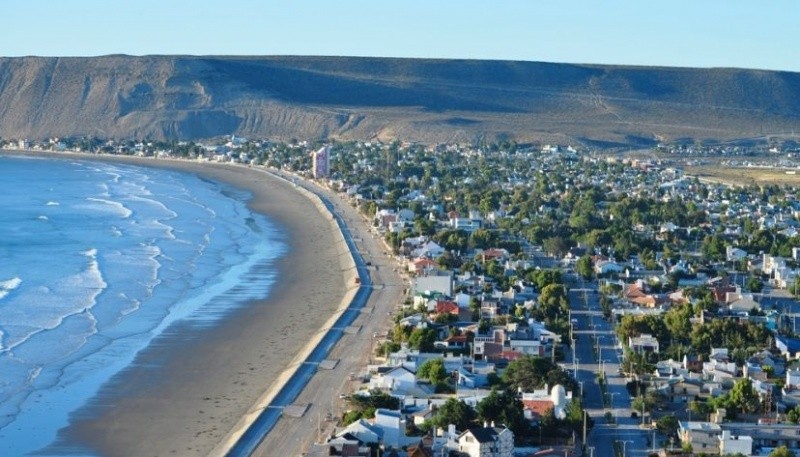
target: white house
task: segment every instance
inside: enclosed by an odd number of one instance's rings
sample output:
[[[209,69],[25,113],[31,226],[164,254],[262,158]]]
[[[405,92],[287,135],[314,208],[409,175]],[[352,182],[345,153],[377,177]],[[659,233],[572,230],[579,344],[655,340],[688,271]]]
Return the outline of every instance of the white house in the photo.
[[[800,388],[800,369],[791,369],[786,371],[786,378],[785,387],[790,388],[788,387],[795,388]]]
[[[629,337],[629,345],[630,349],[634,352],[640,353],[645,352],[650,352],[659,353],[659,343],[656,338],[649,334],[642,334],[637,337]]]
[[[611,273],[620,273],[624,271],[624,267],[616,262],[603,260],[604,261],[599,261],[595,264],[594,269],[595,273],[599,275],[603,275]]]
[[[445,249],[432,240],[422,245],[411,253],[413,257],[419,257],[423,256],[434,259],[444,254]]]
[[[383,445],[387,448],[391,447],[398,449],[419,438],[413,438],[409,440],[405,435],[406,420],[400,412],[380,408],[375,411],[374,427],[381,428],[383,435]]]
[[[340,437],[349,434],[363,443],[380,443],[382,438],[382,431],[377,427],[363,419],[359,419],[349,425],[338,433],[336,437]]]
[[[747,252],[741,249],[732,247],[733,246],[726,246],[726,260],[730,262],[734,262],[739,261],[747,257]]]
[[[438,292],[448,296],[452,296],[452,278],[450,274],[443,275],[431,275],[414,278],[413,289],[413,293],[429,293]]]
[[[753,442],[753,438],[750,436],[733,436],[730,431],[724,429],[719,437],[719,447],[720,455],[740,454],[745,456],[749,456],[752,454]]]
[[[476,428],[470,429],[462,433],[458,438],[459,451],[471,457],[513,457],[514,453],[514,438],[513,433],[507,427],[495,427],[493,423],[492,426],[485,426],[481,428]]]
[[[391,391],[403,391],[411,389],[416,386],[416,378],[415,374],[404,366],[398,366],[394,367],[383,367],[379,368],[379,372],[370,379],[370,389],[383,389]]]
[[[544,347],[539,340],[530,340],[514,339],[509,341],[511,351],[513,351],[535,356],[544,356]]]

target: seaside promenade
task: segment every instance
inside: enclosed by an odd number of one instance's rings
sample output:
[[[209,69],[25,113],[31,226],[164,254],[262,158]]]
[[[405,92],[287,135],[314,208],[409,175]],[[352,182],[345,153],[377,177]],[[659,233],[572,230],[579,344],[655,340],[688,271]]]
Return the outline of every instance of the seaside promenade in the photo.
[[[408,284],[406,279],[399,271],[399,266],[383,242],[371,232],[362,215],[347,202],[331,191],[308,182],[297,180],[296,184],[326,197],[348,228],[356,247],[368,266],[372,291],[367,302],[350,327],[358,332],[345,332],[327,357],[338,362],[334,369],[326,370],[318,369],[294,402],[299,405],[309,405],[302,417],[294,417],[284,414],[254,452],[253,456],[300,455],[322,436],[330,432],[347,407],[340,395],[349,392],[361,382],[350,375],[363,373],[375,348],[375,334],[385,334],[391,323],[390,314],[404,298]]]

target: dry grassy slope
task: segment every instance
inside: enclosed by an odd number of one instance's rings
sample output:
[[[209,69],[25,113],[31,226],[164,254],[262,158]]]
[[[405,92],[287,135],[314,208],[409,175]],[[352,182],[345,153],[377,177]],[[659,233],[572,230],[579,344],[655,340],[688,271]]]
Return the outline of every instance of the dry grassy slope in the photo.
[[[94,135],[106,137],[201,138],[231,133],[286,138],[399,138],[423,141],[469,141],[481,137],[552,141],[581,141],[597,144],[644,144],[656,137],[724,140],[800,131],[800,73],[726,69],[698,69],[555,64],[527,62],[327,57],[270,57],[108,56],[91,58],[0,58],[0,136],[38,138],[56,135]]]

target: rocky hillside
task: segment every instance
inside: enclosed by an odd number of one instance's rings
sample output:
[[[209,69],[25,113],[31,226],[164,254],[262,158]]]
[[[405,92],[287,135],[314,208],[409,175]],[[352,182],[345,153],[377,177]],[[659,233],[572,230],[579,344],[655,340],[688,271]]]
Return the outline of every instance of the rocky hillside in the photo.
[[[590,144],[599,146],[646,145],[662,139],[727,140],[777,135],[791,136],[800,131],[800,73],[729,69],[700,69],[557,64],[525,62],[329,57],[280,57],[106,56],[90,58],[0,58],[0,137],[9,138],[89,135],[120,138],[197,139],[232,133],[249,137],[371,139],[399,138],[426,142],[473,141],[479,138]]]

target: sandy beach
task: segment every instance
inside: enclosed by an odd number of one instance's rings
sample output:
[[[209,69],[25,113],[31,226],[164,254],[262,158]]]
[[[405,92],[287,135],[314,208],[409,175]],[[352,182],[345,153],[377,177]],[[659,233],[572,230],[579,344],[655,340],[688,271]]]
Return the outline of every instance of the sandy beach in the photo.
[[[268,297],[233,312],[213,328],[198,328],[189,324],[176,324],[136,356],[134,364],[112,378],[95,398],[71,417],[71,424],[59,432],[58,442],[46,452],[80,451],[107,456],[204,456],[220,448],[220,443],[231,440],[244,425],[243,418],[253,417],[274,392],[277,382],[288,374],[310,348],[355,290],[352,260],[330,215],[321,210],[313,200],[293,186],[260,170],[231,165],[100,156],[81,157],[69,154],[71,158],[87,158],[168,168],[197,174],[204,178],[225,183],[251,192],[250,209],[268,216],[284,233],[289,252],[278,260],[279,279]],[[66,154],[51,154],[61,158]]]

